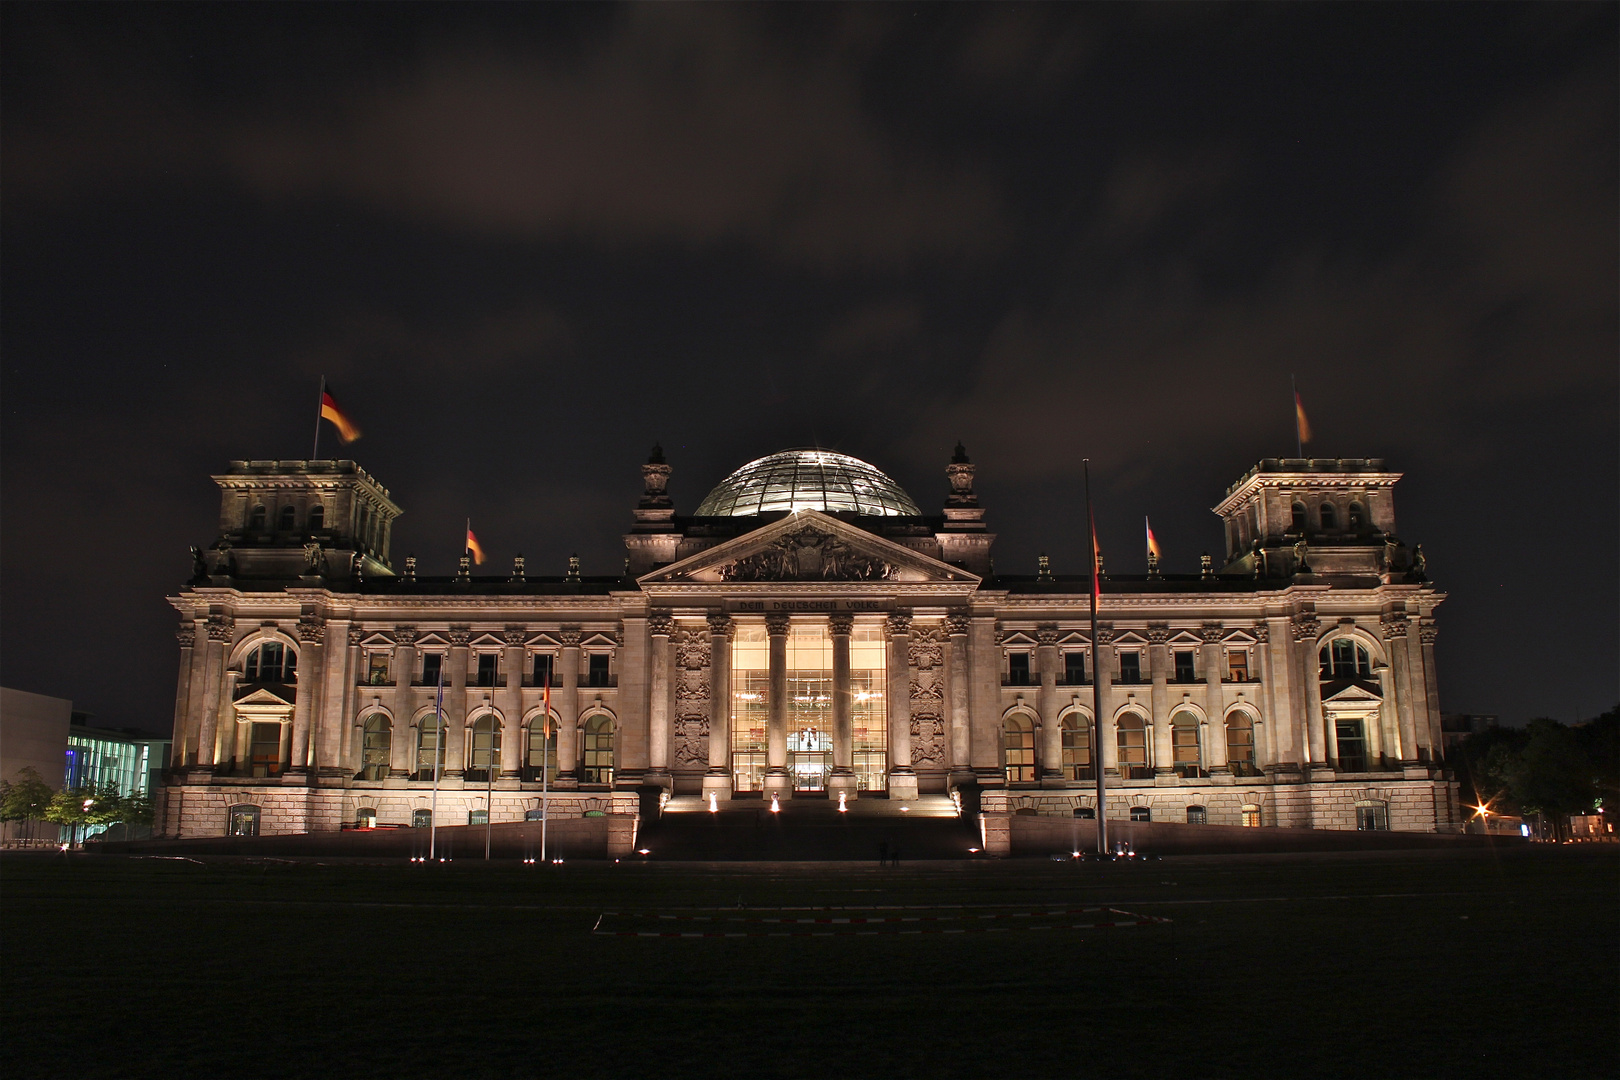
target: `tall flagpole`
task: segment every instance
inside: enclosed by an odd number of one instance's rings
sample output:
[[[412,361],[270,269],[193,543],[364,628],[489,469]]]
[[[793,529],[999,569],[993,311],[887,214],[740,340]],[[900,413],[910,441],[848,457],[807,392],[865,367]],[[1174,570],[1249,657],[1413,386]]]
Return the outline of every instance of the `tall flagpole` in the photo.
[[[324,382],[324,373],[320,379],[320,387],[317,404],[317,414],[311,460],[318,460],[318,448],[325,397]]]
[[[1302,435],[1299,424],[1299,400],[1297,390],[1297,381],[1291,373],[1291,389],[1293,393],[1293,401],[1295,413],[1296,441],[1296,458],[1303,458],[1302,441]]]
[[[491,745],[489,749],[489,759],[486,769],[486,861],[490,860],[492,841],[492,810],[493,779],[495,768],[495,761],[497,756],[495,735],[497,730],[495,723],[493,710],[489,703],[489,698],[486,694],[486,707],[490,707]]]
[[[543,865],[547,863],[548,796],[548,771],[552,723],[549,708],[549,693],[552,665],[548,661],[543,692],[542,792],[542,842],[541,861]]]
[[[432,794],[430,804],[430,862],[436,858],[436,837],[437,821],[436,808],[440,777],[440,766],[443,755],[444,726],[442,708],[444,670],[442,662],[439,669],[437,697],[435,707],[436,731],[434,745],[435,756]]]
[[[1090,542],[1092,583],[1090,601],[1090,622],[1093,668],[1092,674],[1093,696],[1093,751],[1092,756],[1096,788],[1097,848],[1099,855],[1107,855],[1106,798],[1102,748],[1102,707],[1100,681],[1101,645],[1098,636],[1097,618],[1100,581],[1096,531],[1089,484],[1089,459],[1084,459],[1085,493]]]

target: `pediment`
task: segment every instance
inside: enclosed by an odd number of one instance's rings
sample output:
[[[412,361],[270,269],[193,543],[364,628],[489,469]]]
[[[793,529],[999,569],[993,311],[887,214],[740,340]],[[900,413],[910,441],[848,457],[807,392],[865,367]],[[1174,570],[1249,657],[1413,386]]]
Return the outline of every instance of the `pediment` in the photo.
[[[232,704],[239,710],[255,707],[278,709],[293,707],[294,702],[285,699],[271,691],[261,687],[235,700]]]
[[[1379,703],[1383,700],[1380,695],[1371,691],[1358,683],[1352,682],[1332,694],[1324,696],[1323,700],[1324,704],[1338,704]]]
[[[1202,645],[1202,638],[1188,630],[1180,630],[1171,636],[1168,643],[1170,646],[1177,647],[1188,646],[1197,647]]]
[[[976,576],[817,511],[807,509],[638,578],[638,585],[688,584],[813,583],[978,583]]]

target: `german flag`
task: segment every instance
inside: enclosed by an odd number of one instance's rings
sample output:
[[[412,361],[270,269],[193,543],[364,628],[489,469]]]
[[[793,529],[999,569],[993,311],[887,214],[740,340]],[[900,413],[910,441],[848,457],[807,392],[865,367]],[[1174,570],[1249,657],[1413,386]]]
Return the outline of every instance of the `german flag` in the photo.
[[[1146,544],[1148,553],[1152,555],[1155,559],[1163,557],[1162,556],[1158,543],[1151,528],[1149,520],[1145,516],[1144,520],[1146,531]]]
[[[1312,433],[1300,396],[1296,390],[1294,394],[1295,399],[1297,439],[1300,444],[1311,441]]]
[[[323,388],[320,411],[320,417],[331,422],[337,427],[340,438],[345,444],[355,442],[361,435],[361,431],[341,409],[329,391]]]
[[[469,526],[466,531],[465,550],[472,555],[475,563],[481,565],[485,560],[484,550]]]

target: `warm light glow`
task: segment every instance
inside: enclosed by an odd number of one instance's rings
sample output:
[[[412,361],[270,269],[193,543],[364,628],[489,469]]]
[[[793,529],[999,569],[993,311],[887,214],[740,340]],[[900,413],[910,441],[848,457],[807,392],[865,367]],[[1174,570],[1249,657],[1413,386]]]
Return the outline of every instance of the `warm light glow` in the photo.
[[[713,813],[717,813],[718,809],[717,800],[717,793],[712,790],[709,794],[709,812]]]
[[[846,801],[847,793],[841,790],[838,795],[839,802],[838,809],[841,813],[847,812],[847,808]]]
[[[771,801],[771,812],[776,813],[780,812],[779,796],[773,793]]]

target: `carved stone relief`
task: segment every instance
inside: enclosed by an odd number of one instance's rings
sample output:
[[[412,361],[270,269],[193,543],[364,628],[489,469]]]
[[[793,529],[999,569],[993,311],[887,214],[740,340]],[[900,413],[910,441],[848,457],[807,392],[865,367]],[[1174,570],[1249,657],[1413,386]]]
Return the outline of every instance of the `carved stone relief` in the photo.
[[[946,764],[944,706],[945,690],[944,648],[946,637],[942,627],[932,624],[916,624],[911,629],[909,645],[910,677],[911,750],[913,766],[921,768],[944,768]]]
[[[672,627],[673,663],[671,674],[675,695],[672,731],[674,740],[673,765],[676,769],[707,767],[710,702],[710,642],[707,628]]]
[[[739,582],[809,580],[838,581],[890,580],[897,575],[898,568],[883,560],[861,553],[833,534],[809,526],[778,539],[765,549],[752,553],[720,568],[722,580]]]

